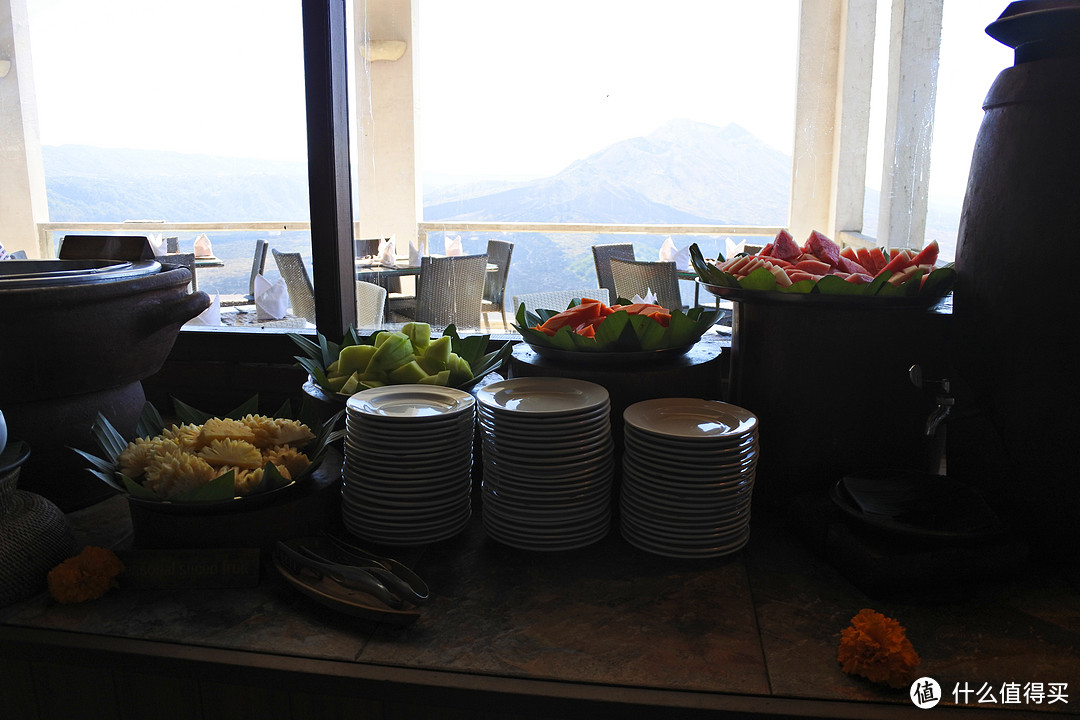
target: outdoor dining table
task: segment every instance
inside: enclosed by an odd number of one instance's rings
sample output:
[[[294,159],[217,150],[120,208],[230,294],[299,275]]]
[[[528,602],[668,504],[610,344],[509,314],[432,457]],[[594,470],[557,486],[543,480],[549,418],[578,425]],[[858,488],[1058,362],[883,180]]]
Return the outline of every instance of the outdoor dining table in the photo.
[[[421,265],[400,264],[395,266],[391,266],[369,259],[359,259],[355,260],[356,280],[378,283],[380,278],[411,276],[419,276],[421,272]],[[490,273],[498,270],[498,265],[487,262],[486,271]]]

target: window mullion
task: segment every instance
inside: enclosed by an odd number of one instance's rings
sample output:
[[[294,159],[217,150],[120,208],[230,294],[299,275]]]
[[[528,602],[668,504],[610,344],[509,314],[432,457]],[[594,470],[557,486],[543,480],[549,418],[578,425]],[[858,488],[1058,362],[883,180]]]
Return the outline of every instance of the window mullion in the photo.
[[[878,233],[879,244],[889,247],[921,247],[924,243],[937,76],[940,46],[943,0],[893,0],[891,25],[888,93]]]

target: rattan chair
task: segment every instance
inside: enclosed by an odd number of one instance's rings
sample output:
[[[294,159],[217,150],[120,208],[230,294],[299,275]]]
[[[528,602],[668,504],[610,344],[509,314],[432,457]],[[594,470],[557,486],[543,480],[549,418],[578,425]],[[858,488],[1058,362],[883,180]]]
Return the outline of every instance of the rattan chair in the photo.
[[[421,270],[417,282],[416,299],[403,299],[402,303],[391,307],[395,319],[409,319],[443,328],[450,324],[463,328],[478,328],[481,323],[481,304],[488,258],[486,254],[439,257],[425,256],[421,258]]]
[[[635,259],[633,245],[628,243],[620,243],[618,244],[607,244],[593,245],[592,250],[597,278],[599,286],[608,290],[610,298],[615,299],[617,295],[610,265],[611,259],[617,257],[631,260]]]
[[[521,294],[513,296],[512,300],[515,316],[520,305],[524,304],[527,311],[534,312],[539,309],[561,311],[567,308],[571,301],[586,298],[598,300],[606,304],[610,304],[610,297],[606,288],[590,288],[586,289],[549,291]]]
[[[505,309],[505,290],[514,243],[500,240],[490,240],[487,244],[487,255],[489,263],[495,265],[497,269],[491,272],[486,272],[481,307],[482,316],[490,331],[490,325],[487,321],[486,312],[500,312],[503,328],[507,328],[508,324]]]
[[[311,323],[315,323],[315,302],[313,286],[301,256],[299,252],[280,252],[274,248],[272,252],[280,274],[285,281],[293,316],[302,317]]]
[[[684,309],[675,262],[628,260],[616,257],[611,259],[610,264],[616,290],[616,298],[632,299],[636,295],[644,297],[650,289],[655,295],[657,304],[669,310]]]
[[[357,330],[366,329],[380,329],[384,323],[387,294],[386,289],[378,284],[362,281],[356,281],[356,326]]]
[[[225,307],[253,304],[255,300],[255,279],[259,274],[264,274],[267,251],[269,247],[267,241],[263,239],[256,240],[249,282],[248,293],[244,295],[234,294],[221,296],[220,306]]]

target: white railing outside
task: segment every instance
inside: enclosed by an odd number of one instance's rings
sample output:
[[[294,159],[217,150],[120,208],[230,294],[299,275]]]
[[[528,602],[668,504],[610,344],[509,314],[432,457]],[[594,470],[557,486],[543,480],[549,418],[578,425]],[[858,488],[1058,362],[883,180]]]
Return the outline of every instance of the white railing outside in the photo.
[[[426,252],[428,235],[433,232],[567,233],[712,236],[723,235],[772,237],[782,228],[769,226],[631,224],[518,222],[480,222],[440,221],[418,223],[419,246],[422,253]],[[38,225],[40,257],[47,258],[56,257],[55,234],[86,232],[142,232],[146,233],[228,231],[310,231],[310,223],[306,221],[288,222],[275,221],[255,222],[187,222],[127,221],[118,223],[96,222],[60,222],[42,223]],[[357,228],[356,237],[361,237]]]

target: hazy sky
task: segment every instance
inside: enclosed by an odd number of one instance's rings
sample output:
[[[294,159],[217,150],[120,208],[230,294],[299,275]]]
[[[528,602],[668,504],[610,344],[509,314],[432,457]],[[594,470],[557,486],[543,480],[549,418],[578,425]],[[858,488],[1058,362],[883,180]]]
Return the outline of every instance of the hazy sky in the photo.
[[[421,155],[426,171],[454,174],[541,176],[557,172],[573,161],[623,139],[648,134],[670,119],[684,117],[720,126],[737,121],[771,146],[790,152],[793,124],[798,0],[667,0],[662,7],[636,0],[422,0],[421,5],[420,69]],[[302,159],[305,151],[300,0],[28,0],[41,143],[164,149],[233,156]],[[1012,61],[1012,51],[986,36],[983,29],[1008,5],[977,0],[946,0],[932,173],[935,191],[962,196],[974,135],[982,118],[981,102],[995,75]],[[880,185],[880,161],[874,160],[866,184]],[[881,122],[874,117],[870,148],[880,147]],[[887,19],[889,2],[879,0],[879,17]]]

